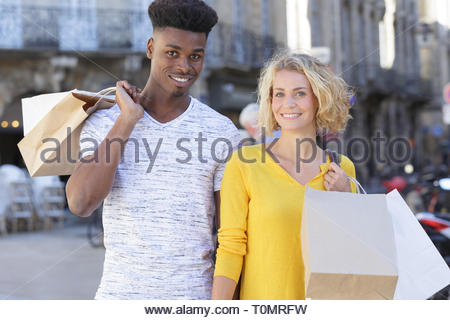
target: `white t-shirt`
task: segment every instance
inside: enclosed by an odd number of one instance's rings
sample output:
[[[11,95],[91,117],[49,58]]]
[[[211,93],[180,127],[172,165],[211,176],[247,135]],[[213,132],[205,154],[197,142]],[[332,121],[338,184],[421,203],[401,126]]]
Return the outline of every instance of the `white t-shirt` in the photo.
[[[192,97],[190,105],[182,115],[167,123],[160,123],[146,113],[137,123],[124,150],[122,161],[118,167],[111,191],[104,201],[103,212],[104,242],[106,249],[102,279],[95,299],[210,299],[214,266],[212,256],[215,245],[215,238],[212,232],[215,213],[214,192],[219,190],[227,156],[239,143],[239,132],[230,120]],[[82,157],[92,154],[96,147],[94,141],[100,144],[113,126],[121,110],[116,104],[110,109],[97,111],[86,120],[80,136],[80,148]]]

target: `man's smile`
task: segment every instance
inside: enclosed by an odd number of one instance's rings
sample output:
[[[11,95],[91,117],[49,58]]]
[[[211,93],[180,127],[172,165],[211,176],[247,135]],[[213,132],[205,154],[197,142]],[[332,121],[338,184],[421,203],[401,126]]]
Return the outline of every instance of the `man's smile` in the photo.
[[[169,79],[170,78],[176,82],[177,86],[184,86],[193,78],[192,76],[180,75],[169,75]]]

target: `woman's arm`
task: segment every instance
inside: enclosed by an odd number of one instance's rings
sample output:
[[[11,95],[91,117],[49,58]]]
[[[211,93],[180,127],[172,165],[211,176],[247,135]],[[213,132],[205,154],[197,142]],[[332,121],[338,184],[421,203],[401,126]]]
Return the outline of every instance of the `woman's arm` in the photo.
[[[220,196],[220,227],[218,231],[218,237],[219,245],[217,252],[212,295],[211,299],[232,299],[236,288],[236,284],[239,280],[242,268],[244,258],[247,248],[247,221],[249,197],[245,180],[240,160],[236,151],[226,166],[221,185]]]
[[[211,299],[214,300],[232,300],[234,295],[235,290],[237,285],[235,281],[227,277],[223,276],[215,276],[214,278]]]

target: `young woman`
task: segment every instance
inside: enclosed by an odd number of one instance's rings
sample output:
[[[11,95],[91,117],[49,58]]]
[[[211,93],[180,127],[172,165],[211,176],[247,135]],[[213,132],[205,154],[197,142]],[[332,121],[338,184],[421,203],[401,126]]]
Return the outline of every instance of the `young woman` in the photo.
[[[337,132],[344,129],[349,118],[349,90],[344,81],[335,75],[323,64],[311,56],[300,54],[281,53],[274,58],[266,66],[261,75],[259,86],[260,124],[269,133],[281,128],[281,137],[272,143],[245,147],[234,152],[226,167],[221,189],[221,227],[218,234],[219,244],[211,299],[232,299],[236,286],[241,277],[240,299],[305,299],[304,267],[300,240],[301,218],[304,195],[306,186],[322,190],[348,192],[355,191],[347,176],[356,177],[353,163],[345,156],[340,156],[340,166],[330,160],[328,154],[316,144],[316,137],[320,131]]]

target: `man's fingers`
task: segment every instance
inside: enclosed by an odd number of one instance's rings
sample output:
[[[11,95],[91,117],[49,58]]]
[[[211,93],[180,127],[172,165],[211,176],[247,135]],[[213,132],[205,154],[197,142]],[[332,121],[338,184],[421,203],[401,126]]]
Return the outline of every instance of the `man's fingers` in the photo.
[[[135,103],[137,100],[137,90],[136,86],[130,85],[127,81],[123,80],[125,81],[118,81],[116,84],[116,88],[123,88],[125,91],[133,100]],[[122,93],[124,93],[123,91]]]
[[[117,96],[118,94],[121,98],[126,100],[127,98],[131,98],[131,97],[128,92],[123,86],[119,85],[118,85],[116,93]]]
[[[122,81],[124,88],[127,88],[125,89],[130,90],[131,89],[131,85],[127,82],[129,81],[123,80],[125,81]]]
[[[129,83],[129,82],[125,80],[121,80],[116,82],[116,86],[119,86],[124,88],[128,91],[134,89],[132,88],[136,88],[136,87],[130,84]]]

